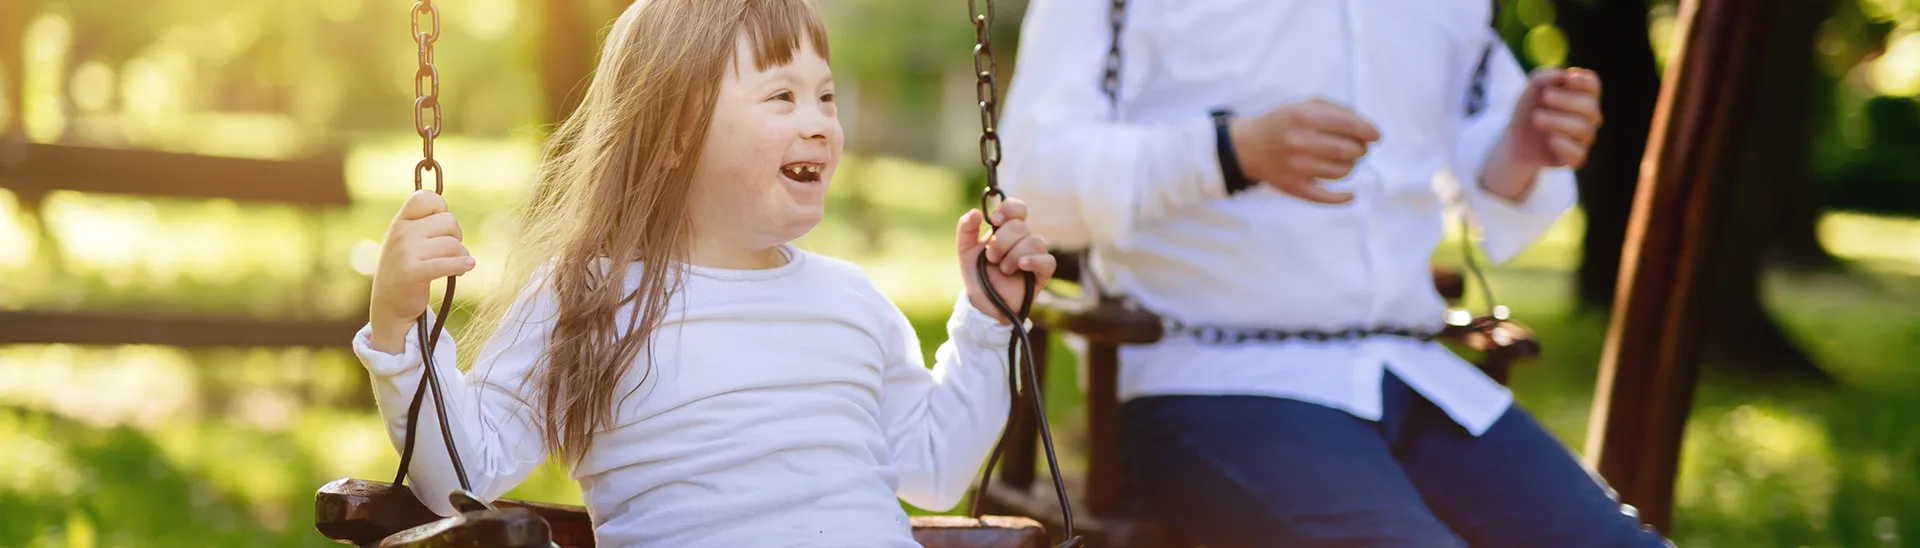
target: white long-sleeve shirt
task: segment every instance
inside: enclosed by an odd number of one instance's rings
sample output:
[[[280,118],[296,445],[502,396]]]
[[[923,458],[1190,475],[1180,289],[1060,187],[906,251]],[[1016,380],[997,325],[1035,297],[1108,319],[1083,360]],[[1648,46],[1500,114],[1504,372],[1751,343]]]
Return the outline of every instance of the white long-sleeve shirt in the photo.
[[[1030,205],[1030,226],[1056,245],[1091,247],[1104,286],[1168,318],[1190,325],[1330,331],[1386,325],[1439,328],[1446,306],[1431,284],[1429,263],[1443,234],[1446,196],[1458,195],[1482,236],[1481,247],[1496,264],[1519,254],[1575,202],[1575,180],[1568,169],[1543,169],[1525,200],[1516,204],[1458,180],[1476,181],[1489,152],[1502,136],[1527,79],[1489,25],[1490,5],[1485,0],[1128,0],[1116,112],[1101,88],[1111,34],[1108,0],[1034,0],[1027,14],[1005,108],[1003,187]],[[1438,344],[1391,338],[1206,347],[1177,337],[1157,344],[1122,348],[1120,383],[1122,398],[1167,394],[1248,394],[1287,397],[1328,405],[1370,420],[1379,417],[1382,372],[1390,369],[1477,436],[1511,405],[1511,393]],[[1294,198],[1262,184],[1229,197],[1220,171],[1210,109],[1227,108],[1245,118],[1315,96],[1344,105],[1375,124],[1383,134],[1347,178],[1327,186],[1356,194],[1350,204],[1322,205]],[[1487,44],[1496,44],[1487,77],[1486,108],[1473,117],[1466,114],[1471,79]]]
[[[616,390],[613,420],[570,474],[580,483],[599,546],[709,546],[916,547],[900,498],[927,509],[948,509],[960,501],[1005,423],[1009,402],[1005,357],[1010,329],[958,300],[934,369],[924,367],[915,333],[901,312],[852,264],[788,247],[789,263],[773,269],[746,271],[692,267],[665,323]],[[506,493],[544,461],[537,382],[530,376],[547,345],[556,303],[550,290],[527,290],[466,375],[457,371],[451,338],[443,335],[435,357],[446,393],[451,428],[475,493],[490,501]],[[371,374],[376,400],[396,449],[403,442],[407,408],[424,370],[413,330],[401,355],[370,350],[367,328],[354,341],[355,351]],[[429,392],[420,415],[409,482],[416,496],[441,515],[452,515],[446,495],[459,486],[449,462]],[[638,282],[639,267],[627,270],[628,288]],[[623,330],[629,313],[618,314]]]

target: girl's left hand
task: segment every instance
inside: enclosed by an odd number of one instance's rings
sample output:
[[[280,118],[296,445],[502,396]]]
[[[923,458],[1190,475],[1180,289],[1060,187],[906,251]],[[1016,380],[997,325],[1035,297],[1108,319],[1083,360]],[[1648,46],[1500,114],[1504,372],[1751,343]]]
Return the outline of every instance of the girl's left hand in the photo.
[[[1056,259],[1047,252],[1047,244],[1043,238],[1030,232],[1026,223],[1027,206],[1017,199],[1009,199],[1000,204],[992,217],[998,227],[986,239],[982,239],[982,213],[979,209],[971,210],[960,219],[957,231],[957,244],[961,273],[972,305],[978,310],[1004,324],[1010,324],[1011,320],[999,312],[982,287],[977,272],[978,257],[984,252],[989,262],[989,277],[994,289],[1008,306],[1017,312],[1025,305],[1025,283],[1022,271],[1034,273],[1036,280],[1036,292],[1049,281],[1056,268]]]

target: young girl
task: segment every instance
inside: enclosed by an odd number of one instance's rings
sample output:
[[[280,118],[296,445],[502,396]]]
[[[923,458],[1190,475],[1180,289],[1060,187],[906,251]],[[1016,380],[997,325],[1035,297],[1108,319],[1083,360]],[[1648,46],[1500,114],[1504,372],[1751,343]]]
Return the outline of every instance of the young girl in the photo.
[[[931,372],[922,364],[914,331],[897,308],[853,264],[795,249],[791,244],[821,221],[826,191],[842,149],[824,28],[815,9],[803,0],[649,0],[631,5],[613,26],[588,95],[553,140],[511,280],[527,280],[521,291],[482,314],[459,353],[476,356],[467,374],[460,375],[451,343],[436,350],[453,437],[474,492],[489,501],[506,493],[551,455],[563,457],[581,486],[602,546],[915,546],[899,498],[932,510],[955,506],[986,457],[1006,419],[1008,319],[997,315],[970,269],[981,252],[997,265],[992,284],[1019,308],[1023,270],[1045,281],[1055,268],[1042,240],[1026,231],[1024,204],[1010,200],[993,213],[1000,228],[983,242],[980,211],[969,211],[959,222],[956,245],[967,286],[946,326],[950,336]],[[430,281],[472,269],[459,226],[438,195],[421,191],[407,201],[391,225],[374,285],[369,323],[354,339],[396,448],[403,440],[407,409],[424,369],[413,321],[428,306]],[[453,515],[446,494],[459,487],[430,401],[423,405],[409,474],[416,497],[442,515]]]

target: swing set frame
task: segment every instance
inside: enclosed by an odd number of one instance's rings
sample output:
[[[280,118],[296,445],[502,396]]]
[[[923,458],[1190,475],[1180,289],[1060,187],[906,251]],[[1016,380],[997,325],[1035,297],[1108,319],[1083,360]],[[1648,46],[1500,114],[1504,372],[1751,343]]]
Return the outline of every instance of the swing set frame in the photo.
[[[1749,90],[1757,81],[1759,57],[1743,54],[1764,44],[1766,15],[1778,0],[1682,0],[1678,14],[1680,50],[1664,74],[1623,256],[1620,287],[1604,349],[1585,454],[1587,462],[1607,478],[1625,502],[1637,507],[1643,520],[1664,533],[1671,530],[1673,488],[1683,431],[1698,376],[1706,266],[1719,248],[1719,222],[1733,188],[1729,170],[1737,138],[1747,126],[1753,106]],[[546,535],[533,537],[566,546],[592,546],[591,527],[582,508],[502,500],[492,509],[440,521],[409,493],[379,482],[343,479],[325,485],[316,496],[316,527],[330,538],[363,546],[438,546],[461,540],[464,546],[552,546],[557,544],[513,544],[531,526]],[[916,518],[915,539],[930,547],[988,546],[1045,547],[1047,531],[1059,532],[1067,507],[1051,513],[1032,492],[1034,419],[1016,411],[1009,424],[1007,471],[981,495],[989,507],[1015,516]],[[1111,348],[1156,340],[1161,325],[1144,312],[1109,299],[1069,300],[1043,294],[1034,309],[1035,339],[1045,341],[1046,330],[1074,332]],[[1153,536],[1154,524],[1112,517],[1109,504],[1092,502],[1082,530],[1093,546],[1169,546]],[[1083,501],[1112,501],[1114,496],[1114,422],[1104,419],[1091,429],[1096,464],[1084,484]],[[1465,333],[1463,343],[1483,352],[1482,367],[1505,356],[1507,366],[1538,353],[1524,328],[1507,321],[1510,331]],[[1090,367],[1090,414],[1110,417],[1116,409],[1109,367]],[[1457,299],[1458,277],[1436,272],[1436,286]],[[1058,279],[1078,278],[1078,264],[1063,259]],[[1032,346],[1035,362],[1045,360],[1045,343]],[[1118,363],[1106,349],[1090,358]],[[406,537],[408,528],[427,537]]]

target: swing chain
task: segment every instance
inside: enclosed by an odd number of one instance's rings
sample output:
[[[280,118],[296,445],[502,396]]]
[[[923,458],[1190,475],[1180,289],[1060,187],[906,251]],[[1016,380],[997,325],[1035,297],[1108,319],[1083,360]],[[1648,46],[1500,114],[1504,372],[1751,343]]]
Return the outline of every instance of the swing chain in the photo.
[[[982,127],[982,132],[979,142],[981,161],[985,169],[986,187],[981,197],[981,209],[983,214],[991,214],[997,205],[996,200],[1005,200],[1005,195],[998,185],[997,170],[1001,157],[1001,146],[997,131],[998,101],[997,85],[995,80],[996,68],[990,36],[994,12],[992,0],[984,0],[984,12],[976,0],[968,0],[972,23],[976,34],[976,44],[973,50],[973,62],[977,78],[976,87]]]
[[[424,173],[429,170],[435,174],[434,189],[436,195],[444,190],[444,179],[442,167],[434,157],[433,140],[439,136],[442,126],[442,110],[439,100],[440,78],[434,62],[434,45],[442,31],[439,11],[431,0],[421,0],[415,3],[411,13],[411,33],[418,47],[418,66],[414,80],[416,96],[414,103],[414,118],[416,131],[423,140],[423,159],[415,166],[415,182],[416,190],[424,189]],[[428,16],[431,27],[423,31],[421,24],[423,14]]]
[[[472,485],[465,471],[451,431],[435,354],[441,333],[450,314],[457,278],[449,275],[437,316],[429,327],[428,316],[424,312],[414,321],[424,372],[409,407],[403,448],[393,484],[396,488],[404,484],[413,457],[418,420],[426,394],[431,390],[443,441],[461,489],[449,495],[456,506],[474,506],[469,502],[480,500],[471,493]],[[423,141],[423,158],[415,166],[415,191],[424,190],[424,171],[434,172],[434,193],[444,194],[444,174],[442,165],[433,158],[433,140],[440,134],[442,122],[439,98],[439,76],[434,64],[434,45],[442,31],[439,13],[432,0],[418,0],[411,9],[411,34],[418,47],[418,66],[415,77],[415,129]],[[420,23],[422,14],[427,16],[432,28],[423,32]],[[431,125],[426,124],[426,110],[432,110]],[[479,507],[490,508],[486,502],[478,502]]]
[[[1112,34],[1109,49],[1107,53],[1105,70],[1102,85],[1103,90],[1109,101],[1110,108],[1117,111],[1120,82],[1119,73],[1122,67],[1122,60],[1120,47],[1121,35],[1124,25],[1125,15],[1125,0],[1113,0],[1110,15],[1110,21]]]
[[[1071,504],[1059,467],[1041,395],[1031,380],[1038,377],[1032,355],[1031,341],[1023,325],[1036,296],[1037,280],[1032,272],[1024,272],[1024,298],[1017,310],[1005,301],[994,286],[989,273],[991,267],[983,253],[976,261],[976,275],[994,306],[1012,322],[1013,329],[1008,348],[1009,390],[1013,397],[1012,406],[1016,409],[1023,403],[1030,404],[1059,502],[1066,541],[1059,548],[1079,548],[1084,540],[1076,534]],[[992,214],[1006,197],[998,182],[997,169],[1001,159],[1001,145],[997,129],[999,100],[991,38],[994,7],[993,0],[968,0],[970,16],[976,36],[973,58],[982,129],[980,140],[981,161],[985,169],[985,188],[980,199],[981,211],[990,227],[997,231],[1000,227],[991,221]],[[982,473],[970,514],[976,519],[982,515],[982,500],[1012,429],[1004,431],[992,450]]]

